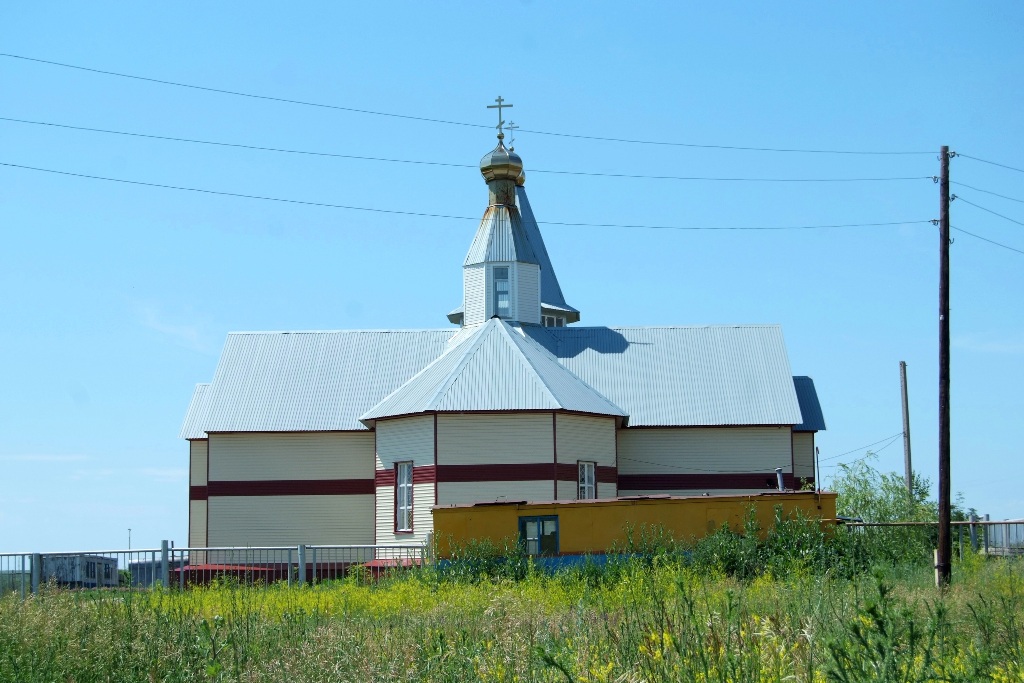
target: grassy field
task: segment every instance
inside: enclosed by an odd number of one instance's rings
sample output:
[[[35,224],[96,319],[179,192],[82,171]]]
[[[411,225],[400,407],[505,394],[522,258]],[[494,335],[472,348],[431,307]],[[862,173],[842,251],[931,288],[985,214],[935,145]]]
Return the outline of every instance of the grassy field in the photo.
[[[1018,562],[972,559],[957,566],[955,584],[940,597],[927,567],[860,573],[852,577],[791,567],[783,577],[764,573],[741,580],[664,555],[602,569],[547,576],[529,570],[517,580],[439,575],[431,569],[413,571],[373,584],[354,580],[301,588],[224,585],[178,592],[85,594],[50,589],[24,602],[12,595],[0,599],[0,681],[30,682],[168,681],[1024,681],[1024,565]]]

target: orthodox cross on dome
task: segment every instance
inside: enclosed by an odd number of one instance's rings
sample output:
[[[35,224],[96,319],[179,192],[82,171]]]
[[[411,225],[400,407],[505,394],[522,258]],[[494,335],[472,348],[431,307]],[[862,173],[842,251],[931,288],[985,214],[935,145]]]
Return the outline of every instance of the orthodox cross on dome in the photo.
[[[515,130],[519,128],[519,126],[513,122],[508,122],[510,123],[505,127],[510,130],[510,151],[514,151]]]
[[[502,129],[504,125],[504,121],[502,118],[502,108],[506,107],[510,108],[514,105],[504,103],[504,100],[500,95],[495,99],[496,105],[487,105],[487,108],[494,108],[498,110],[498,124],[496,127],[499,131],[498,138],[503,140],[504,136]]]

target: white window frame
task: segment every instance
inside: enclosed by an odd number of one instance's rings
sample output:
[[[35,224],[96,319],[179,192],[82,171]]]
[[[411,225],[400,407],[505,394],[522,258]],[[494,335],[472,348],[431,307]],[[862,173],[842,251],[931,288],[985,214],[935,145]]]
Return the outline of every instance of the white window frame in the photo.
[[[597,498],[596,462],[592,461],[578,461],[578,487],[577,492],[579,500],[592,500]]]
[[[543,315],[542,320],[543,326],[548,327],[565,327],[565,320],[562,316],[557,316]]]
[[[408,533],[413,531],[413,495],[414,491],[413,476],[413,461],[395,462],[395,533]]]
[[[493,266],[491,271],[492,279],[493,315],[503,318],[512,318],[512,288],[511,267],[507,265],[502,266]],[[498,282],[505,282],[507,287],[505,291],[508,306],[504,315],[502,315],[499,306],[499,295]],[[503,270],[506,277],[499,278],[498,273]]]

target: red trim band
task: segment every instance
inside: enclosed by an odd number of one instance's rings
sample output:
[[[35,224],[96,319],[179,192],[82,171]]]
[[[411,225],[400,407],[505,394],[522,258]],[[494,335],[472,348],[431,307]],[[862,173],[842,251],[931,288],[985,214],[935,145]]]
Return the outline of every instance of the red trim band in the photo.
[[[374,483],[372,479],[339,479],[335,480],[272,480],[250,481],[209,481],[207,488],[208,496],[272,496],[295,495],[361,495],[374,493]]]
[[[189,501],[204,501],[208,499],[208,487],[206,486],[193,485],[189,487]]]
[[[539,481],[551,479],[553,466],[558,481],[578,481],[578,464],[555,463],[527,463],[525,464],[498,464],[417,466],[413,470],[413,484],[444,483],[466,483],[490,481]],[[605,483],[616,483],[618,479],[617,468],[610,466],[596,466],[596,482]],[[376,487],[395,487],[395,470],[393,469],[376,470],[374,481]]]

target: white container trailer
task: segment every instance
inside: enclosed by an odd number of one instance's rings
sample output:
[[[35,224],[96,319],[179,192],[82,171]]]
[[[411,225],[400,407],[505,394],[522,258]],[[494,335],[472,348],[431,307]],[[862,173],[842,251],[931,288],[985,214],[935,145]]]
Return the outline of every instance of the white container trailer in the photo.
[[[89,588],[114,587],[119,586],[119,578],[117,566],[117,559],[98,555],[43,555],[41,579],[44,583],[53,579],[59,586]]]

